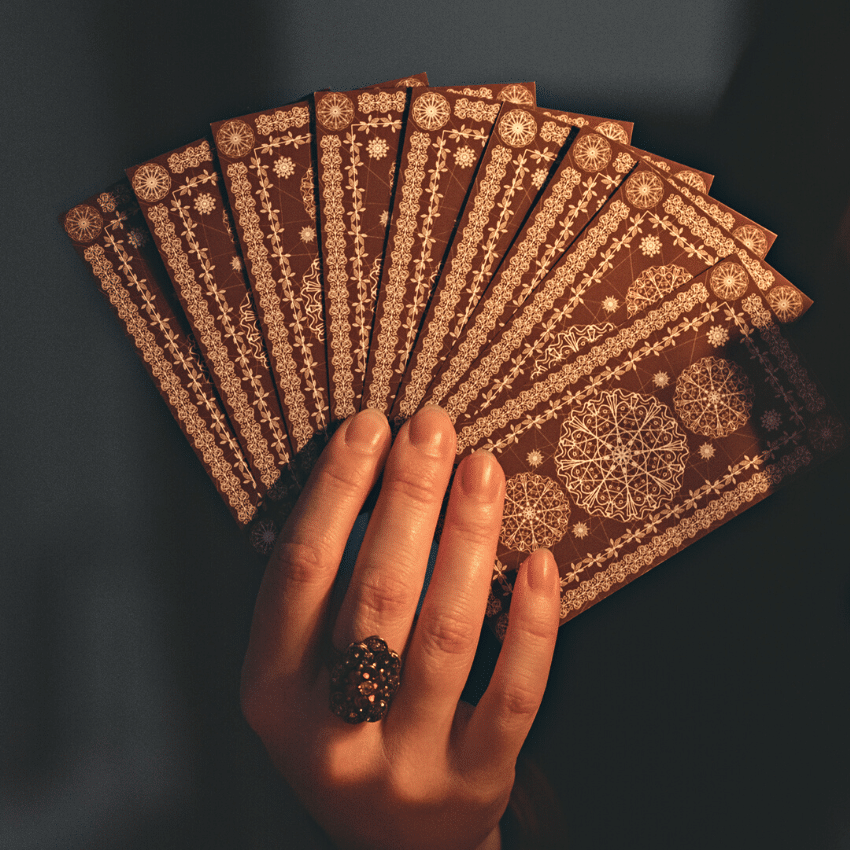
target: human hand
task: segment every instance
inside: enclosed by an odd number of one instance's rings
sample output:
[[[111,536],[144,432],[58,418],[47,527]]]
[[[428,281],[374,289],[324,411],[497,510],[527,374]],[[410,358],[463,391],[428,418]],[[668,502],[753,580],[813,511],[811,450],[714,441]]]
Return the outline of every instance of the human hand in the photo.
[[[455,459],[455,434],[449,417],[437,407],[425,407],[401,428],[393,446],[385,416],[369,409],[343,422],[328,444],[278,540],[260,587],[242,679],[242,709],[276,765],[311,814],[340,848],[458,850],[500,848],[499,821],[509,801],[516,759],[542,699],[558,627],[559,576],[551,553],[540,549],[525,561],[515,582],[508,631],[489,686],[476,708],[459,701],[474,655],[484,615],[502,514],[505,477],[496,459],[483,451],[462,460],[454,480],[434,571],[419,617],[414,621],[436,523]],[[350,726],[330,712],[328,655],[331,645],[338,651],[375,633],[404,658],[400,687],[383,721]],[[347,539],[357,515],[383,468],[382,486],[340,611],[332,611],[332,588]]]

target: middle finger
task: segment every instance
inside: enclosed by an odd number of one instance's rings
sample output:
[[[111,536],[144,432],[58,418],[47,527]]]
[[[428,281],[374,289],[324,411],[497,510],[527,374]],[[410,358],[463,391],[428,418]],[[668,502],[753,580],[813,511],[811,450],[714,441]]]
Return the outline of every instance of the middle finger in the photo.
[[[400,429],[385,466],[381,491],[371,517],[355,566],[353,576],[335,624],[333,642],[337,650],[343,650],[351,643],[377,633],[394,650],[401,653],[407,642],[424,579],[435,528],[455,457],[455,432],[449,416],[439,407],[426,406]]]

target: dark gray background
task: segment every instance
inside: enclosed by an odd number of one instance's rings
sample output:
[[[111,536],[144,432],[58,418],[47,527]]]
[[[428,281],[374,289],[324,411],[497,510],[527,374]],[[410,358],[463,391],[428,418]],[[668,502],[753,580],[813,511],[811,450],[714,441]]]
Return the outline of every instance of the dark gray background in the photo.
[[[535,79],[542,105],[635,120],[635,143],[719,175],[711,193],[781,234],[769,260],[816,300],[791,334],[845,414],[850,412],[847,341],[850,271],[847,15],[839,3],[811,0],[793,11],[777,3],[661,0],[651,2],[401,3],[145,2],[3,3],[0,61],[2,188],[2,571],[0,575],[0,847],[21,850],[315,847],[319,838],[274,774],[239,714],[236,683],[260,571],[55,218],[112,181],[129,165],[198,137],[210,121],[278,105],[320,87],[349,88],[426,69],[435,84]],[[850,602],[847,549],[848,453],[844,453],[562,628],[550,686],[528,747],[561,795],[569,848],[850,848]]]

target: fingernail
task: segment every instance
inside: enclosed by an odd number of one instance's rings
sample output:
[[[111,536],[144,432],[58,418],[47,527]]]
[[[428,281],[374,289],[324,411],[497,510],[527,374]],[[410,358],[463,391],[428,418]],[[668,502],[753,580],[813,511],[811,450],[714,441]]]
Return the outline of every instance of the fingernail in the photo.
[[[556,580],[557,568],[554,558],[548,549],[542,548],[537,550],[528,557],[524,563],[524,569],[526,573],[526,579],[531,590],[538,592],[548,592],[552,583]]]
[[[502,477],[499,465],[494,456],[488,450],[480,449],[467,458],[463,463],[461,482],[463,492],[467,495],[490,501],[496,498],[500,490]]]
[[[379,411],[368,408],[354,415],[349,423],[345,435],[345,444],[364,452],[373,453],[381,446],[387,432],[387,424],[386,417]]]
[[[434,457],[443,457],[449,450],[454,451],[454,433],[447,413],[436,405],[427,405],[414,415],[410,422],[410,427],[409,431],[411,443],[425,453]]]

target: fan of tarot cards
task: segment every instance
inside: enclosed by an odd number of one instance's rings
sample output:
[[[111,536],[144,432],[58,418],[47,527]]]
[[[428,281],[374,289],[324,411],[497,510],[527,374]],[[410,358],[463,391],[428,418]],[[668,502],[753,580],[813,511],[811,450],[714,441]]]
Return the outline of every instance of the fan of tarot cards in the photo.
[[[267,554],[333,426],[366,406],[385,412],[395,426],[428,402],[442,405],[456,424],[459,458],[481,447],[495,451],[507,474],[506,502],[487,615],[497,636],[505,633],[515,571],[529,551],[550,547],[561,569],[561,621],[568,620],[760,500],[782,483],[843,446],[847,429],[782,333],[782,326],[807,311],[811,299],[764,261],[776,235],[709,196],[712,175],[631,146],[632,123],[537,107],[533,82],[432,88],[423,74],[351,91],[323,91],[295,104],[214,123],[210,135],[127,170],[127,178],[68,211],[60,221],[97,281],[216,488],[257,552]]]

